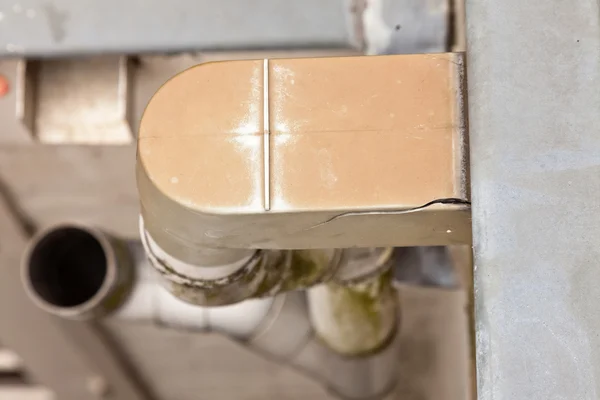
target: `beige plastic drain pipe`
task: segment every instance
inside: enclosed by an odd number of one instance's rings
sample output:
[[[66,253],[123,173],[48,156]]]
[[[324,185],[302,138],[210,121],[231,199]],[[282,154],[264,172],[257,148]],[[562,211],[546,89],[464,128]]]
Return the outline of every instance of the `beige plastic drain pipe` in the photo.
[[[140,123],[136,169],[142,216],[141,236],[152,263],[160,271],[170,292],[188,302],[203,305],[233,303],[257,294],[277,291],[271,287],[283,262],[275,252],[259,256],[254,249],[320,249],[458,244],[471,242],[467,186],[467,145],[464,116],[464,82],[463,55],[455,54],[391,56],[255,60],[208,63],[195,66],[171,78],[152,97]]]
[[[141,203],[141,237],[152,264],[161,274],[173,295],[193,304],[229,304],[248,298],[307,288],[311,320],[318,341],[339,356],[366,361],[388,353],[397,325],[395,296],[386,270],[372,272],[373,263],[362,263],[355,280],[338,279],[345,263],[323,249],[464,244],[470,243],[467,162],[463,56],[459,54],[234,61],[198,65],[180,73],[163,85],[149,102],[141,122],[138,137],[137,180]],[[283,249],[304,249],[306,256],[294,261]],[[352,386],[351,378],[342,385],[345,390]]]

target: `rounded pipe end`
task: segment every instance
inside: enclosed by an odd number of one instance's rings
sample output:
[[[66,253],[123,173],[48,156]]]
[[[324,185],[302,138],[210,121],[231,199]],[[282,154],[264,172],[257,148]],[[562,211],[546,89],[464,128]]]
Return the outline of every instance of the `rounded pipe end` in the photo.
[[[77,225],[67,224],[51,227],[35,235],[25,253],[21,270],[23,284],[28,295],[38,307],[52,314],[69,319],[88,319],[104,316],[121,305],[127,296],[131,286],[133,269],[129,263],[127,251],[113,239],[98,230]]]

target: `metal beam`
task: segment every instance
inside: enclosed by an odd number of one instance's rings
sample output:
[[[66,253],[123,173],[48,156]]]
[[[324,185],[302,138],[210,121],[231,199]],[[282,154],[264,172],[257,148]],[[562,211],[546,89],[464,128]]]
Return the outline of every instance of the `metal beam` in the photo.
[[[475,268],[478,392],[479,400],[510,400],[595,399],[600,395],[600,321],[598,312],[600,301],[600,200],[600,13],[598,0],[559,1],[517,0],[469,0],[467,4],[467,38],[473,229]]]
[[[344,0],[306,0],[299,2],[271,0],[256,0],[250,3],[243,0],[224,0],[220,1],[204,0],[174,0],[166,2],[160,0],[136,1],[107,0],[99,1],[75,2],[71,0],[24,0],[20,1],[0,0],[0,55],[49,56],[59,56],[101,53],[129,53],[218,49],[263,48],[348,48],[357,42],[350,21],[353,17],[349,4]]]

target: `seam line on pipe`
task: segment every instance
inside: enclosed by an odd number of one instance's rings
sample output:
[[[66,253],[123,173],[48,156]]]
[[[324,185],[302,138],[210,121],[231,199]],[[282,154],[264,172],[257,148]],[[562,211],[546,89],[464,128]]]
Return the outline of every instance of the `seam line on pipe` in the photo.
[[[269,109],[269,60],[264,58],[263,67],[263,147],[264,145],[263,153],[264,181],[264,210],[269,212],[270,208],[270,132]]]

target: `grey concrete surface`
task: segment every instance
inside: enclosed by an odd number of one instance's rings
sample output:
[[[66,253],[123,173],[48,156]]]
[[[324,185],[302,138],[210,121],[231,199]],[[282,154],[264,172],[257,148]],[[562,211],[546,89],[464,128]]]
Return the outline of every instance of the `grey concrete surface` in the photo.
[[[148,394],[130,370],[107,341],[105,335],[92,324],[61,320],[46,313],[35,306],[26,294],[21,284],[20,273],[20,259],[27,241],[27,235],[6,202],[3,190],[0,194],[0,264],[0,335],[3,345],[16,352],[22,361],[25,376],[35,383],[40,383],[50,388],[57,396],[59,400],[85,400],[99,397],[96,385],[90,385],[90,382],[105,382],[112,400],[149,400]],[[11,400],[20,400],[13,391]]]
[[[107,230],[127,238],[137,238],[139,208],[134,170],[135,160],[135,146],[56,146],[33,145],[29,146],[0,146],[0,180],[9,188],[20,207],[40,228],[64,221],[87,223]]]
[[[475,253],[475,285],[477,332],[478,395],[480,400],[521,400],[598,399],[600,395],[600,316],[597,309],[600,302],[600,249],[598,242],[600,235],[600,13],[598,0],[548,2],[533,0],[473,0],[467,2],[467,39],[473,221]]]

